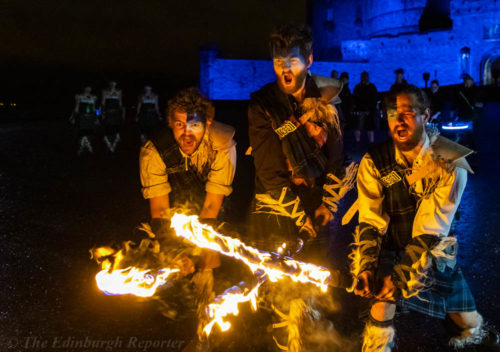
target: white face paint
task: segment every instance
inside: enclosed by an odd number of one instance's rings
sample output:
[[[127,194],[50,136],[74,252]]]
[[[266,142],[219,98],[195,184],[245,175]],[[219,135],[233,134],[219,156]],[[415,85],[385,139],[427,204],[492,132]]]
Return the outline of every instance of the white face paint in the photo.
[[[174,137],[178,143],[182,151],[187,154],[190,155],[195,152],[202,140],[205,132],[205,124],[199,114],[188,114],[185,112],[174,111],[173,116],[171,117],[169,122],[174,134]]]
[[[308,69],[311,65],[311,58],[306,58],[302,57],[299,46],[295,46],[288,52],[286,56],[275,56],[273,59],[273,66],[277,79],[277,83],[282,91],[287,94],[292,94],[297,92],[304,87]]]
[[[411,96],[403,93],[396,96],[396,108],[394,111],[394,107],[388,107],[387,112],[389,129],[396,146],[402,151],[410,151],[422,142],[425,137],[424,134],[427,113],[419,113],[416,107],[415,107]]]

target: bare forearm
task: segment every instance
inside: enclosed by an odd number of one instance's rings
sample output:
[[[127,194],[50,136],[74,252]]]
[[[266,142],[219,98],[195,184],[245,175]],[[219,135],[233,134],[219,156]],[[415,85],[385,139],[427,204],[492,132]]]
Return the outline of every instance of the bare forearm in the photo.
[[[207,192],[207,193],[204,204],[202,210],[200,214],[200,218],[217,218],[219,212],[224,198],[224,195],[220,194],[216,194]]]

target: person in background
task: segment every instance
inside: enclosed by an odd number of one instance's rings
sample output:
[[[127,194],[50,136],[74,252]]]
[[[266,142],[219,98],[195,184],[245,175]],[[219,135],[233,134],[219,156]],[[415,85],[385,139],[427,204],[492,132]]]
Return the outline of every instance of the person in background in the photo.
[[[139,125],[140,132],[141,144],[144,145],[148,139],[152,136],[158,127],[160,122],[160,115],[158,101],[158,96],[152,91],[152,87],[149,85],[145,85],[143,93],[138,98],[136,121]]]
[[[353,93],[353,100],[354,104],[353,109],[353,114],[355,117],[354,132],[355,140],[359,149],[359,145],[361,141],[361,131],[366,130],[368,138],[370,144],[374,144],[375,136],[374,132],[375,128],[375,120],[378,95],[377,89],[374,84],[369,81],[369,73],[365,71],[361,73],[360,82],[355,87]]]
[[[93,153],[92,139],[96,128],[99,123],[96,112],[97,96],[92,94],[92,88],[89,86],[85,86],[82,94],[75,94],[75,101],[74,114],[72,115],[71,122],[75,124],[77,130],[79,141],[79,147],[77,153],[79,157],[86,149],[89,153]]]
[[[102,117],[101,118],[105,130],[104,141],[108,149],[112,154],[115,150],[120,140],[120,128],[124,120],[125,114],[125,110],[122,104],[122,91],[117,88],[117,83],[114,81],[110,81],[108,87],[102,91],[101,104],[102,109],[101,110]]]

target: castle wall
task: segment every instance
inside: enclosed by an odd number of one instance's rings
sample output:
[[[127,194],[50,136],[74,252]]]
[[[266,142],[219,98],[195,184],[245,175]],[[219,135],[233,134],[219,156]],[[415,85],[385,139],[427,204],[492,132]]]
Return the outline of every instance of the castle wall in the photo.
[[[424,87],[423,73],[430,73],[430,80],[436,79],[443,85],[460,84],[462,73],[469,73],[479,85],[485,75],[483,67],[489,57],[500,55],[500,0],[452,0],[450,4],[451,17],[453,21],[453,29],[447,30],[391,36],[377,36],[370,39],[345,40],[340,43],[342,60],[334,61],[315,61],[311,68],[312,73],[329,76],[332,69],[349,72],[351,89],[358,82],[361,71],[368,71],[372,81],[380,92],[388,90],[394,81],[394,70],[402,67],[405,71],[405,77],[407,81],[420,87]],[[271,60],[230,60],[217,57],[214,55],[202,56],[201,83],[202,90],[212,99],[236,100],[248,99],[250,94],[265,84],[274,80]],[[398,2],[409,4],[416,1],[401,1]],[[376,0],[372,0],[363,4],[373,4]]]

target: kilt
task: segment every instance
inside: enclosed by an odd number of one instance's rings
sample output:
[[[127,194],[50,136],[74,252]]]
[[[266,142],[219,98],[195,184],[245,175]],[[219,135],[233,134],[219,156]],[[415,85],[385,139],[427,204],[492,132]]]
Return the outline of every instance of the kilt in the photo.
[[[457,267],[452,271],[443,273],[435,271],[432,274],[433,284],[429,289],[410,299],[403,299],[399,301],[402,312],[412,310],[437,318],[444,319],[448,313],[471,312],[476,310],[475,301],[461,269]]]

